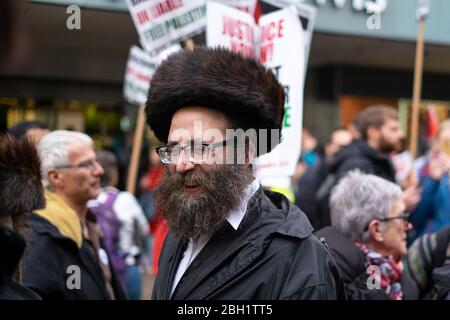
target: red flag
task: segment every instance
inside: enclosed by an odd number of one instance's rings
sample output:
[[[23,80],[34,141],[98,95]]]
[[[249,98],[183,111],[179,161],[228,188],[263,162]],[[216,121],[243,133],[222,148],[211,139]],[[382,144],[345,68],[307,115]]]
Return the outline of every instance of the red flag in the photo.
[[[436,137],[439,131],[439,127],[440,127],[439,123],[439,119],[434,106],[427,106],[427,136],[429,140],[430,140]]]

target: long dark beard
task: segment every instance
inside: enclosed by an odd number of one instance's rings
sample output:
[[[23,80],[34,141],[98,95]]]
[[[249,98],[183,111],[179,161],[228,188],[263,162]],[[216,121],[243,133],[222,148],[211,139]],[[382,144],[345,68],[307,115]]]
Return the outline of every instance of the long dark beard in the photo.
[[[219,165],[216,170],[209,171],[205,171],[198,167],[184,174],[172,173],[166,171],[165,177],[156,191],[156,202],[157,208],[161,210],[163,216],[168,222],[171,230],[178,237],[185,240],[190,239],[196,240],[203,235],[211,235],[221,227],[230,211],[238,207],[244,195],[244,191],[247,186],[253,179],[251,168],[240,165]],[[184,192],[186,184],[193,185],[199,185],[201,189],[201,193],[197,194],[188,194]]]

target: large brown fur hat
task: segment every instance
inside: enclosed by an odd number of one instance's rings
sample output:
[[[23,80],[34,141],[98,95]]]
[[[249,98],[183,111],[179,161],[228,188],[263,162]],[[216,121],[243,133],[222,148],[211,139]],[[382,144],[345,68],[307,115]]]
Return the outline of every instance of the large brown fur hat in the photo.
[[[0,134],[0,216],[10,215],[14,221],[24,215],[30,213],[35,210],[45,207],[44,191],[41,181],[40,161],[35,147],[32,142],[25,138],[17,140],[8,134]]]
[[[284,90],[272,72],[255,60],[229,51],[223,48],[208,48],[199,46],[191,50],[184,50],[171,55],[157,68],[152,80],[147,101],[146,112],[147,122],[160,141],[167,142],[172,116],[179,109],[189,106],[198,106],[211,108],[223,112],[233,123],[243,130],[252,129],[281,129],[284,112]],[[268,151],[272,150],[275,146],[268,141]]]

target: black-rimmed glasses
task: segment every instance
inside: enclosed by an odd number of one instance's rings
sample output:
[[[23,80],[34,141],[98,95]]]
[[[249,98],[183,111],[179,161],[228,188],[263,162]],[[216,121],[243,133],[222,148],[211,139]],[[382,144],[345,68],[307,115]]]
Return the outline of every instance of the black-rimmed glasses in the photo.
[[[208,144],[198,143],[194,142],[190,144],[185,146],[177,145],[172,145],[160,146],[155,149],[158,154],[160,158],[162,163],[169,164],[173,164],[177,163],[180,155],[183,150],[191,163],[203,163],[209,159],[211,155],[211,151],[216,148],[225,146],[228,143],[234,139],[229,139],[218,142]]]
[[[404,213],[394,217],[387,217],[379,219],[374,219],[372,220],[377,220],[381,222],[386,222],[394,220],[401,219],[403,220],[405,224],[407,224],[409,223],[410,215],[409,213]],[[370,222],[364,230],[365,231],[367,231],[369,227]]]

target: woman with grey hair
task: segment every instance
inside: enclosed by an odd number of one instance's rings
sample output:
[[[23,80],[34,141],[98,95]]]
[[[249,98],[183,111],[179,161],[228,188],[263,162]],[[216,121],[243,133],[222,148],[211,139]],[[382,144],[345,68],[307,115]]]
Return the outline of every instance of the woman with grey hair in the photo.
[[[341,180],[333,190],[330,200],[332,226],[320,230],[316,235],[326,239],[330,247],[331,252],[343,274],[346,285],[347,294],[350,299],[388,299],[395,300],[418,299],[418,291],[414,282],[403,270],[402,258],[407,254],[407,234],[412,227],[408,220],[409,216],[405,211],[405,205],[400,187],[393,183],[375,176],[355,171],[350,173]]]

